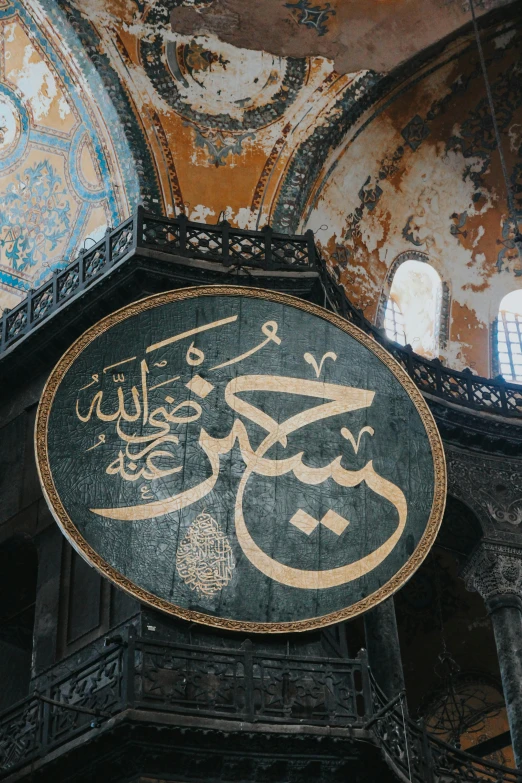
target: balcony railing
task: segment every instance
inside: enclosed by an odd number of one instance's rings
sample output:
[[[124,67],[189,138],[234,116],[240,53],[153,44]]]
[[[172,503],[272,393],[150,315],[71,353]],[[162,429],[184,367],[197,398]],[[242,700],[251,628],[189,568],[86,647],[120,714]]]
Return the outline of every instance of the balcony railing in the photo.
[[[371,727],[375,740],[385,753],[392,767],[402,778],[411,783],[510,783],[522,780],[522,772],[507,768],[493,762],[486,761],[471,754],[461,751],[431,735],[422,727],[407,718],[402,698],[397,699],[395,704],[388,703],[370,673],[371,687],[374,716],[367,725]]]
[[[6,350],[85,289],[99,282],[117,266],[141,250],[215,262],[230,268],[237,266],[274,271],[315,271],[316,267],[313,235],[295,236],[275,233],[269,227],[259,231],[249,231],[232,228],[226,221],[216,225],[189,222],[183,214],[171,219],[149,214],[138,208],[137,212],[62,269],[53,271],[51,278],[38,288],[31,291],[21,303],[3,315],[0,345],[0,357]]]
[[[58,749],[73,738],[94,728],[101,728],[109,718],[128,709],[266,724],[326,725],[359,730],[385,752],[392,767],[413,783],[468,783],[487,780],[499,783],[522,783],[522,773],[473,757],[431,737],[406,718],[401,703],[387,703],[372,680],[365,653],[352,660],[301,657],[258,653],[248,642],[240,649],[216,649],[135,638],[131,630],[128,639],[109,648],[95,660],[49,683],[43,691],[37,692],[0,715],[0,779]]]
[[[421,391],[454,403],[474,409],[511,417],[522,417],[522,385],[505,382],[501,379],[489,379],[475,375],[469,370],[459,371],[446,368],[439,359],[430,360],[413,352],[411,346],[402,346],[388,339],[382,330],[378,329],[367,320],[362,312],[353,306],[346,295],[345,289],[334,280],[327,270],[323,260],[319,260],[322,270],[321,277],[325,293],[326,301],[329,307],[360,328],[373,336],[375,340],[383,345],[386,349],[406,371]]]
[[[65,307],[84,290],[99,283],[117,267],[142,250],[211,262],[229,268],[258,269],[275,272],[318,272],[323,286],[327,305],[370,334],[387,349],[404,368],[421,391],[456,404],[509,417],[522,417],[522,386],[497,379],[489,379],[474,375],[470,370],[460,371],[448,369],[438,360],[430,360],[415,354],[410,346],[402,347],[388,340],[381,330],[376,329],[349,301],[343,288],[333,279],[316,250],[312,231],[298,237],[275,233],[269,227],[257,232],[235,229],[225,222],[215,225],[189,222],[183,214],[175,218],[165,218],[145,213],[140,207],[134,215],[61,270],[56,270],[48,281],[30,293],[19,305],[4,314],[1,320],[0,356],[56,312]]]

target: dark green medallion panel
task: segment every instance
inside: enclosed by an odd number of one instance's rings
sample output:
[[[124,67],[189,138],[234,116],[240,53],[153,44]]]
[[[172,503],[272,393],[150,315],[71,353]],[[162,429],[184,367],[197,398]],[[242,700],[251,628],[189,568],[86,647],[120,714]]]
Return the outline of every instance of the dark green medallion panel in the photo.
[[[195,288],[152,297],[123,309],[93,327],[67,352],[51,376],[41,402],[37,426],[38,463],[45,492],[59,525],[83,555],[114,581],[140,599],[181,616],[223,627],[270,631],[297,630],[323,625],[364,611],[392,593],[415,571],[433,543],[443,512],[445,492],[444,458],[436,427],[423,400],[409,378],[379,345],[335,315],[287,296],[237,288]]]

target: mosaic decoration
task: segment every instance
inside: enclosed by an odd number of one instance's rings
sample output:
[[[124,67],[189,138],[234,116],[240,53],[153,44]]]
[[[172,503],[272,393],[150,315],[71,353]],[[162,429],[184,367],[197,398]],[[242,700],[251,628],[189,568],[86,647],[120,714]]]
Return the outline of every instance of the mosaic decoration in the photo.
[[[511,269],[515,277],[522,277],[522,270],[519,266],[519,252],[514,240],[515,234],[513,223],[509,218],[505,218],[502,222],[501,238],[496,240],[496,244],[501,247],[497,255],[496,266],[498,272]],[[516,265],[514,269],[511,262],[515,262]]]
[[[103,107],[112,131],[111,140],[115,147],[133,208],[140,200],[149,211],[157,211],[161,202],[161,195],[157,174],[157,168],[141,123],[135,112],[135,107],[130,97],[128,88],[123,84],[110,59],[99,54],[104,48],[98,31],[82,13],[82,7],[68,0],[40,0],[53,23],[57,24],[57,17],[65,16],[75,32],[75,40],[71,43],[71,47],[81,63],[83,71],[88,75],[92,73],[94,64],[98,81],[97,90],[98,97],[106,91],[110,97],[110,101],[104,101]],[[177,184],[174,168],[173,186]],[[63,35],[67,39],[67,29]],[[167,156],[172,154],[167,149]]]
[[[446,50],[427,67],[400,82],[380,81],[362,99],[368,107],[386,91],[386,96],[332,149],[326,151],[319,176],[309,190],[305,165],[299,172],[302,178],[293,182],[291,165],[275,211],[288,230],[328,228],[316,235],[327,262],[334,268],[340,243],[352,253],[348,270],[340,267],[338,278],[354,301],[372,320],[376,317],[381,292],[390,263],[407,248],[423,250],[452,289],[449,339],[441,339],[441,360],[456,368],[487,375],[491,374],[489,333],[495,313],[489,290],[496,296],[518,287],[522,272],[512,226],[506,219],[506,196],[476,48],[463,40],[459,47]],[[520,128],[522,101],[516,87],[522,73],[519,25],[511,23],[501,35],[493,25],[484,35],[486,58],[504,142],[504,151],[518,206],[522,138]],[[302,156],[305,144],[297,152],[294,160]],[[310,156],[310,171],[316,161]]]
[[[401,134],[409,146],[413,151],[417,150],[424,139],[430,134],[430,130],[427,124],[419,115],[415,115],[405,128],[402,130]]]
[[[452,235],[456,237],[460,237],[467,238],[468,232],[463,228],[466,224],[468,217],[468,213],[466,210],[461,213],[453,213],[450,219],[454,221],[449,230]]]
[[[522,217],[522,161],[513,168],[511,180],[515,210],[516,210],[518,216]],[[522,158],[522,149],[520,153]]]
[[[376,183],[374,186],[370,185],[371,181],[370,175],[359,192],[359,197],[362,203],[369,211],[373,210],[383,192],[381,187]]]
[[[285,3],[285,7],[292,9],[292,15],[298,24],[313,28],[319,36],[325,35],[328,31],[328,21],[330,17],[336,14],[335,10],[331,8],[331,4],[327,2],[324,6],[318,5],[312,5],[309,0],[299,0],[294,3]]]
[[[316,127],[310,137],[303,142],[293,156],[272,212],[271,224],[275,230],[291,233],[297,232],[312,188],[320,174],[329,153],[339,145],[348,130],[357,120],[366,108],[378,98],[382,80],[381,76],[367,71],[356,79],[343,93],[333,106],[328,120]]]
[[[402,235],[406,241],[414,245],[415,246],[419,247],[425,244],[424,240],[420,238],[419,233],[418,235],[419,227],[415,221],[415,215],[410,215],[402,231]]]
[[[0,306],[13,307],[31,287],[36,287],[49,273],[75,255],[87,237],[98,239],[104,232],[107,225],[115,224],[125,217],[137,195],[131,180],[123,178],[118,168],[118,154],[95,107],[93,95],[61,55],[64,40],[74,43],[74,36],[62,19],[54,40],[36,23],[30,5],[24,5],[18,0],[3,5],[0,14],[0,34],[3,44],[0,53]],[[117,190],[112,186],[119,181],[125,185]],[[103,102],[103,94],[98,90],[97,101]]]
[[[469,178],[479,190],[483,186],[484,178],[491,165],[491,157],[496,148],[496,142],[491,114],[487,98],[482,98],[461,126],[458,134],[451,137],[446,145],[448,150],[458,149],[465,158],[472,158],[473,162],[465,171],[464,178]],[[513,120],[514,113],[522,106],[522,97],[519,86],[522,75],[522,65],[519,61],[516,66],[501,73],[493,82],[491,86],[497,121],[500,132],[506,132]],[[512,261],[518,262],[518,252],[513,240],[514,232],[510,222],[506,220],[502,225],[502,234],[497,243],[502,246],[498,253],[496,265],[499,272],[511,267],[507,264]],[[519,204],[521,190],[517,180],[522,170],[522,163],[513,166],[512,181],[516,208]],[[517,268],[513,273],[518,277],[522,275],[522,270]],[[522,144],[517,155],[522,158]],[[477,166],[477,160],[482,162]]]
[[[67,236],[70,226],[70,203],[67,197],[67,189],[63,187],[63,181],[46,158],[16,175],[15,182],[8,185],[6,192],[0,195],[0,223],[4,228],[4,234],[0,239],[0,243],[3,253],[0,257],[0,263],[11,266],[14,271],[24,271],[27,267],[44,266],[47,260],[63,238]]]
[[[408,247],[436,253],[442,232],[457,252],[468,252],[477,237],[478,210],[490,210],[497,195],[488,166],[496,161],[491,125],[484,102],[472,97],[480,80],[480,68],[473,47],[463,38],[419,71],[420,58],[392,76],[369,72],[340,76],[326,59],[278,57],[260,50],[238,48],[219,40],[221,33],[200,35],[183,27],[185,36],[172,31],[169,14],[182,0],[154,4],[138,0],[133,7],[131,25],[123,12],[125,0],[116,0],[107,15],[97,3],[78,4],[72,0],[15,0],[3,3],[2,25],[18,3],[41,8],[36,17],[45,28],[46,52],[38,42],[38,55],[51,60],[50,73],[60,73],[66,102],[89,109],[83,133],[56,126],[51,130],[36,118],[22,90],[0,74],[0,83],[7,87],[0,103],[0,163],[16,165],[18,175],[46,160],[66,192],[69,225],[62,237],[53,227],[54,249],[38,234],[32,235],[33,248],[22,261],[20,227],[1,235],[2,305],[11,306],[49,270],[31,260],[48,253],[51,267],[74,254],[89,237],[98,238],[104,224],[112,224],[140,201],[150,210],[172,215],[184,211],[193,219],[214,221],[225,211],[232,224],[254,229],[270,223],[276,230],[297,232],[322,198],[325,182],[334,181],[348,134],[370,138],[382,114],[391,118],[407,90],[417,89],[415,101],[394,114],[390,136],[377,146],[370,166],[353,169],[348,180],[350,211],[334,238],[323,232],[325,254],[338,253],[340,247],[350,252],[350,273],[339,265],[339,280],[357,289],[364,270],[368,273],[366,290],[355,293],[356,304],[375,309],[385,273],[378,266]],[[403,173],[421,167],[439,142],[439,157],[458,161],[465,156],[466,180],[476,186],[477,206],[453,202],[435,232],[418,213],[425,205],[412,199],[392,231],[402,244],[384,258],[361,261],[357,248],[368,242],[368,227],[384,212]],[[504,56],[513,64],[517,39],[508,23],[504,31],[485,31],[486,52],[501,125],[514,152],[521,146],[518,131],[511,131],[513,112],[521,102],[516,90],[521,68],[503,65]],[[340,33],[333,0],[282,0],[278,8],[289,29],[322,47]],[[498,232],[497,269],[517,277],[521,274],[509,226],[494,229]],[[484,252],[479,241],[470,267],[474,288],[482,286],[492,253]],[[68,80],[61,74],[62,40],[76,59]],[[90,87],[80,96],[72,74],[79,70]],[[520,200],[520,173],[511,166],[517,205]],[[428,175],[425,194],[432,200],[439,186]],[[8,182],[0,183],[0,196],[14,180],[14,169]],[[219,19],[234,25],[233,14]],[[319,225],[335,222],[327,214]],[[33,64],[21,62],[19,71]],[[442,136],[440,124],[448,121]]]
[[[477,173],[472,166],[466,173],[479,187],[482,176],[489,164],[489,155],[494,146],[491,117],[488,112],[486,99],[482,99],[470,119],[463,124],[459,136],[453,136],[447,141],[446,149],[460,149],[466,157],[477,156],[485,162]],[[430,133],[430,123],[446,111],[453,101],[467,92],[474,81],[481,76],[479,60],[466,76],[460,74],[451,85],[449,91],[441,98],[437,98],[431,105],[424,118],[418,114],[414,115],[400,133],[412,152],[416,152]],[[516,88],[520,77],[519,68],[511,69],[496,80],[493,85],[495,105],[510,106],[509,110],[503,109],[501,129],[505,129],[513,117],[513,113],[522,103],[522,98]],[[382,159],[377,177],[381,182],[391,177],[404,166],[404,146],[401,144]],[[355,238],[360,235],[358,228],[366,207],[364,191],[371,180],[370,174],[359,194],[362,203],[347,219],[348,224],[347,239]],[[385,81],[374,78],[366,79],[368,96],[366,100],[361,101],[365,108],[378,99],[384,90]],[[314,204],[319,200],[321,191],[332,171],[328,171],[317,189]],[[386,107],[381,105],[366,122],[365,127],[377,119]],[[505,50],[499,49],[489,58],[499,60],[505,56]],[[410,227],[406,225],[405,230],[408,240],[414,244]],[[292,223],[292,230],[297,230],[298,221],[294,219]],[[304,152],[299,150],[297,154],[301,156]],[[510,45],[515,45],[516,39]],[[418,80],[425,78],[424,74]]]
[[[254,138],[254,134],[250,133],[233,135],[219,130],[201,128],[191,123],[184,123],[193,128],[195,132],[195,146],[207,150],[209,163],[217,167],[226,165],[228,156],[232,154],[240,155],[242,151],[242,142],[248,138]]]

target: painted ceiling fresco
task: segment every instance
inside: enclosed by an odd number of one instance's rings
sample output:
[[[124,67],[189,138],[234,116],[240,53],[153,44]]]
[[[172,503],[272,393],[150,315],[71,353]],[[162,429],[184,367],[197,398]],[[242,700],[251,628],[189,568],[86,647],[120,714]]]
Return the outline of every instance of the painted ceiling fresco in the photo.
[[[293,152],[318,126],[330,124],[328,118],[350,86],[353,91],[349,99],[352,103],[366,72],[342,76],[334,70],[332,62],[322,57],[300,58],[284,57],[225,44],[214,35],[183,35],[171,29],[170,14],[173,4],[131,2],[127,0],[112,0],[110,4],[92,2],[74,4],[73,0],[58,0],[81,36],[84,46],[101,54],[95,65],[111,89],[111,94],[125,124],[132,109],[140,125],[126,131],[132,148],[142,150],[141,182],[145,205],[172,215],[184,210],[191,219],[215,222],[222,216],[243,227],[262,227],[270,218],[270,209]]]
[[[378,72],[389,71],[448,36],[469,22],[470,9],[467,0],[397,0],[393,3],[381,0],[239,0],[172,0],[170,5],[173,30],[186,35],[216,35],[223,42],[250,49],[268,51],[275,55],[297,57],[321,56],[332,61],[337,72],[345,73],[368,69]],[[508,0],[474,0],[477,16],[508,4]]]
[[[469,367],[484,376],[495,371],[490,362],[491,328],[504,294],[522,286],[522,263],[513,241],[512,225],[508,220],[506,193],[476,48],[457,43],[441,56],[375,105],[347,135],[337,151],[329,157],[307,205],[302,227],[312,228],[351,297],[372,319],[382,323],[382,305],[398,262],[408,257],[428,262],[439,273],[450,299],[448,344],[439,351],[450,367]],[[522,92],[522,31],[520,26],[505,25],[493,33],[485,49],[508,171],[511,175],[516,207],[522,219]]]
[[[0,0],[3,40],[0,103],[0,306],[12,306],[28,286],[38,284],[52,267],[71,258],[88,237],[96,238],[140,203],[152,211],[214,223],[225,217],[235,225],[256,229],[268,224],[289,234],[310,227],[352,298],[374,319],[399,254],[410,251],[433,264],[443,279],[449,339],[440,354],[451,364],[488,374],[490,306],[484,303],[521,284],[504,229],[505,202],[471,33],[455,33],[469,18],[468,3],[443,0],[401,0],[393,5],[377,0],[330,1],[172,0]],[[504,0],[476,0],[479,15],[497,7],[488,23],[491,68],[498,95],[510,109],[501,116],[512,167],[518,154],[519,98],[512,95],[519,38],[498,15]],[[405,65],[405,61],[451,32],[453,38],[430,53]]]
[[[132,202],[137,200],[137,182],[121,171],[118,161],[120,157],[102,112],[99,91],[96,99],[66,45],[71,43],[69,29],[45,17],[39,7],[22,6],[17,0],[2,0],[0,7],[0,305],[11,308],[30,288],[36,286],[67,258],[76,253],[88,238],[98,240],[108,225],[115,224],[128,214]]]

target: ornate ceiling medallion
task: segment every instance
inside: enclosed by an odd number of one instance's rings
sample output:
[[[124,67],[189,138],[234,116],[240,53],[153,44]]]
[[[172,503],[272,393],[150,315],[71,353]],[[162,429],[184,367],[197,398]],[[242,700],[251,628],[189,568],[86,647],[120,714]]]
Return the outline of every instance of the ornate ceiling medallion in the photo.
[[[262,51],[241,49],[210,37],[199,36],[191,38],[170,32],[168,38],[158,34],[152,39],[142,39],[140,52],[142,63],[157,92],[174,110],[191,123],[230,132],[252,131],[268,125],[281,118],[296,99],[306,79],[307,60],[299,58],[281,58]],[[155,8],[148,15],[147,24],[168,30],[169,24],[165,9]]]

